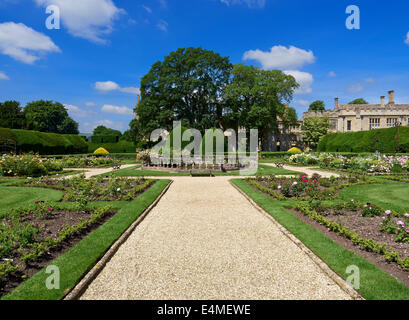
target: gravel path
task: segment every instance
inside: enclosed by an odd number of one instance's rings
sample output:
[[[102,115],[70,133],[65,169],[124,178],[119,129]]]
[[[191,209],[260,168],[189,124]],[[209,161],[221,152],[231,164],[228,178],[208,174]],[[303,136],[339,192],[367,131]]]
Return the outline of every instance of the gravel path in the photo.
[[[287,170],[301,172],[306,174],[311,177],[312,175],[316,173],[325,178],[329,178],[332,176],[337,177],[341,176],[339,174],[327,171],[315,169],[314,167],[301,167],[285,165],[284,166],[283,168]],[[271,163],[263,163],[263,165],[271,166],[275,167],[275,165]]]
[[[66,170],[70,170],[77,171],[75,170],[81,171],[85,171],[85,174],[84,172],[86,179],[87,179],[94,176],[102,174],[105,174],[113,171],[113,168],[109,167],[111,168],[80,168],[68,169]],[[121,169],[124,169],[136,166],[136,164],[128,164],[124,165],[121,165]],[[63,177],[67,179],[79,174],[74,174],[69,176]]]
[[[204,178],[174,177],[174,182],[159,203],[131,235],[87,289],[81,299],[113,300],[120,299],[234,299],[352,299],[330,278],[297,246],[274,225],[269,219],[254,208],[229,182],[230,177]]]

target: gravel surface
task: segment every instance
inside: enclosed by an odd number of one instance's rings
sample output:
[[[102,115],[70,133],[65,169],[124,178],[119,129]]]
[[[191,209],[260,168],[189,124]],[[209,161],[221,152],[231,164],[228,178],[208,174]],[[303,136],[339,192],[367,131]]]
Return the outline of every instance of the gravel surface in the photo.
[[[313,168],[315,167],[302,167],[285,165],[284,166],[283,168],[287,170],[301,172],[311,177],[312,175],[316,173],[325,178],[329,178],[332,176],[337,177],[341,176],[339,174],[327,171],[321,170],[317,170]],[[263,165],[272,166],[276,167],[275,166],[275,165],[270,163],[263,163]]]
[[[173,177],[174,182],[159,203],[131,235],[87,289],[81,299],[111,300],[124,299],[140,300],[147,299],[211,299],[263,299],[352,299],[347,294],[265,216],[250,204],[229,182],[230,177],[205,178]]]
[[[81,171],[86,171],[84,172],[86,179],[87,179],[91,177],[99,175],[108,173],[113,171],[113,168],[111,167],[109,168],[80,168],[68,169],[66,170]],[[136,164],[128,164],[124,165],[121,165],[121,169],[124,169],[136,166]],[[68,179],[77,175],[81,174],[80,172],[79,174],[75,174],[63,177],[63,178]]]

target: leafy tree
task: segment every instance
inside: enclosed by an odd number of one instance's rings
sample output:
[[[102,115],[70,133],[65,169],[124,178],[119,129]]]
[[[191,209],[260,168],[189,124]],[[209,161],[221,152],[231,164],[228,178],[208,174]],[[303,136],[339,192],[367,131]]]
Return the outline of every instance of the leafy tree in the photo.
[[[78,124],[70,118],[64,106],[58,102],[39,100],[27,104],[23,110],[26,120],[26,129],[39,131],[66,134],[78,134]]]
[[[17,129],[22,129],[24,125],[24,115],[20,107],[20,103],[16,101],[5,101],[4,103],[0,103],[0,127],[6,128]]]
[[[322,100],[318,100],[311,103],[311,104],[309,108],[309,111],[325,111],[325,104]]]
[[[323,137],[327,134],[330,127],[330,122],[328,117],[311,117],[305,119],[302,125],[302,130],[303,138],[304,142],[308,143],[310,148],[315,150],[318,144],[322,137]]]
[[[359,99],[356,99],[350,102],[349,104],[369,104],[366,100],[362,98],[357,98]]]
[[[263,151],[273,151],[272,134],[279,134],[278,121],[279,116],[286,127],[297,121],[296,113],[294,109],[286,107],[285,102],[290,102],[295,89],[299,86],[293,76],[285,74],[278,70],[267,71],[253,66],[247,66],[243,64],[236,64],[232,72],[233,78],[230,84],[226,87],[225,91],[226,105],[229,106],[226,110],[225,121],[228,126],[232,128],[244,127],[250,129],[258,129]]]
[[[122,134],[119,130],[115,130],[101,125],[97,127],[96,127],[93,132],[93,135],[97,135],[112,136],[116,136],[121,137],[122,135]]]
[[[203,132],[210,127],[222,127],[224,110],[223,90],[229,82],[232,66],[228,58],[222,57],[217,53],[199,48],[180,48],[166,57],[161,61],[154,63],[149,72],[143,78],[141,82],[141,92],[142,100],[135,110],[139,118],[130,125],[135,130],[139,130],[134,134],[140,138],[145,137],[149,138],[152,131],[161,128],[171,131],[174,120],[180,120],[184,126],[197,129]]]

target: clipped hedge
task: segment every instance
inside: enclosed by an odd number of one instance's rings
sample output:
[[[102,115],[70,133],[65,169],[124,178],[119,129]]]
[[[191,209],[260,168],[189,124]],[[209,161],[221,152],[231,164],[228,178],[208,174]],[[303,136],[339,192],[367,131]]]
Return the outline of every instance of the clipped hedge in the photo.
[[[107,135],[95,135],[91,137],[91,142],[94,143],[118,143],[120,138],[119,136]]]
[[[117,143],[97,143],[89,142],[88,145],[88,153],[93,153],[96,149],[101,148],[103,148],[107,150],[110,154],[113,153],[134,153],[136,152],[136,148],[133,142],[126,141],[122,140]]]
[[[360,153],[365,152],[373,152],[378,151],[382,153],[391,153],[398,152],[405,153],[409,152],[409,127],[396,128],[382,129],[367,131],[329,134],[322,138],[322,139],[318,145],[318,152],[356,152]],[[397,130],[399,130],[399,145],[397,142]]]
[[[16,141],[17,152],[20,153],[32,152],[44,155],[53,154],[69,154],[84,153],[88,152],[88,144],[83,138],[77,135],[67,135],[51,133],[47,133],[29,130],[11,129],[6,129],[0,128],[0,143],[6,139]]]

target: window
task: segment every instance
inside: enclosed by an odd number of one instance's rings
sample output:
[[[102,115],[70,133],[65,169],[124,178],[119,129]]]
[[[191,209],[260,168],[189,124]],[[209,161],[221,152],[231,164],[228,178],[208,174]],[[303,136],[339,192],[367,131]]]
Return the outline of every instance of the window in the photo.
[[[370,118],[370,123],[369,128],[370,130],[379,129],[380,127],[380,118]]]
[[[398,121],[398,119],[396,118],[388,118],[387,121],[387,126],[388,128],[395,127]]]
[[[347,131],[351,131],[352,126],[352,122],[353,121],[349,120],[347,122]]]

